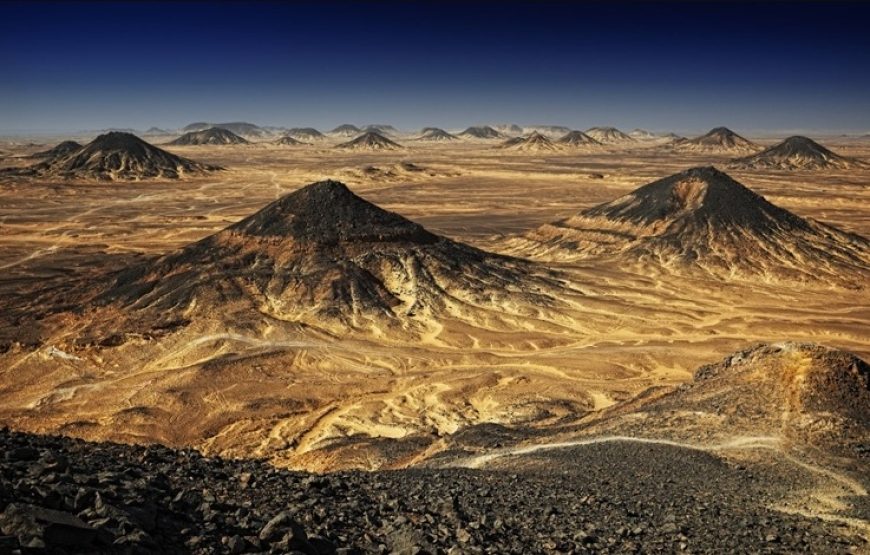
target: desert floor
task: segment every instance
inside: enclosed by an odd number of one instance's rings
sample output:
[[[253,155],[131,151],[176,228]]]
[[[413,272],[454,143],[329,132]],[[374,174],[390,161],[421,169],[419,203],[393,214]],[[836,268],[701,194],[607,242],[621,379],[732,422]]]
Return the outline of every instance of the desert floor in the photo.
[[[489,325],[486,321],[455,321],[421,341],[361,335],[343,338],[288,329],[220,330],[201,326],[154,348],[68,353],[49,344],[36,351],[12,349],[0,357],[0,423],[35,432],[60,431],[85,438],[190,445],[215,454],[265,457],[280,465],[314,470],[407,466],[443,449],[450,434],[476,424],[495,423],[539,429],[568,425],[651,386],[676,384],[689,380],[695,368],[756,342],[805,341],[845,349],[870,360],[870,298],[867,291],[777,282],[726,282],[581,262],[547,264],[569,275],[568,308],[561,318],[517,320],[514,331]],[[153,182],[93,183],[43,182],[15,177],[0,184],[0,302],[13,302],[22,290],[84,274],[115,270],[145,256],[165,253],[217,231],[303,185],[326,178],[338,179],[368,200],[418,222],[431,230],[491,251],[505,252],[507,238],[626,193],[651,181],[694,166],[725,163],[726,157],[677,155],[653,145],[593,152],[540,154],[510,153],[484,143],[443,146],[402,141],[407,149],[374,153],[343,152],[324,144],[301,148],[268,145],[167,147],[172,153],[229,168],[209,177]],[[870,169],[832,172],[726,172],[782,208],[870,237]],[[822,139],[823,144],[842,154],[870,159],[870,141]],[[6,142],[0,167],[24,164],[18,156],[44,148]],[[413,162],[421,171],[407,170],[400,163]]]

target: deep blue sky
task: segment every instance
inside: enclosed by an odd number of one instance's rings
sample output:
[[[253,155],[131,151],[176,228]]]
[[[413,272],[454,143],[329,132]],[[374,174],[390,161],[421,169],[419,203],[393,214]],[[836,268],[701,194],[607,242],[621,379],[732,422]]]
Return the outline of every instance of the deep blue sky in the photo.
[[[249,121],[263,125],[332,127],[341,123],[389,123],[406,128],[434,125],[453,128],[480,122],[550,123],[584,129],[595,124],[696,132],[720,124],[744,131],[870,131],[870,5],[858,3],[666,3],[470,2],[206,3],[48,3],[0,3],[0,132],[83,130],[111,127],[178,127],[194,121]]]

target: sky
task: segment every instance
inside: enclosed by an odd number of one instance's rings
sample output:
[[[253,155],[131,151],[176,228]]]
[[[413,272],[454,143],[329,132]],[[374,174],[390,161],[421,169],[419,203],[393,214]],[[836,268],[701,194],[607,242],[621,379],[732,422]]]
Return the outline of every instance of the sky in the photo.
[[[409,130],[432,125],[454,130],[478,123],[554,124],[579,129],[599,125],[681,132],[703,131],[722,124],[740,132],[870,132],[870,4],[855,2],[535,2],[187,2],[27,2],[0,2],[0,133],[44,133],[113,128],[179,128],[191,122],[248,121],[259,125],[333,127],[343,123],[387,123]]]

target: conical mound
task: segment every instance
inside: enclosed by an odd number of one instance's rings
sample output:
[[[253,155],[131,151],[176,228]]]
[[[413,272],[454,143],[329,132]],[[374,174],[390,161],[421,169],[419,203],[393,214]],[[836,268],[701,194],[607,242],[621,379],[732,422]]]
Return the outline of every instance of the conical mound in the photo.
[[[603,145],[599,141],[580,131],[574,130],[566,134],[557,140],[556,143],[562,145],[573,148],[580,147],[597,147]]]
[[[561,146],[555,144],[550,139],[539,133],[535,132],[527,137],[509,140],[498,147],[499,148],[524,152],[552,152],[561,150]]]
[[[326,139],[326,137],[317,129],[309,127],[303,128],[290,128],[285,134],[285,136],[290,137],[299,141],[309,143]]]
[[[440,128],[427,127],[422,130],[421,135],[417,140],[431,142],[448,142],[457,141],[461,139]]]
[[[795,446],[800,449],[813,448],[826,455],[860,458],[870,432],[870,365],[851,353],[812,344],[786,342],[760,345],[731,354],[719,362],[700,367],[695,373],[694,380],[672,392],[616,411],[603,426],[610,433],[662,437],[695,441],[700,437],[710,438],[711,443],[724,443],[735,438],[768,437],[788,446]]]
[[[760,147],[754,143],[748,140],[725,127],[718,127],[711,130],[704,135],[691,139],[676,140],[673,144],[674,149],[678,151],[687,152],[722,153],[726,154],[749,153],[758,151]]]
[[[351,124],[344,124],[338,126],[329,132],[330,135],[338,137],[355,137],[359,135],[362,131],[359,127]]]
[[[612,127],[594,127],[587,130],[585,133],[602,144],[609,144],[616,145],[636,142],[635,139],[616,128]]]
[[[517,241],[517,246],[529,255],[568,259],[590,256],[616,256],[627,263],[668,267],[673,269],[700,270],[725,277],[744,276],[766,279],[827,280],[850,287],[860,287],[870,276],[870,241],[860,236],[847,233],[827,225],[804,219],[772,204],[722,172],[709,166],[688,170],[651,183],[615,200],[584,211],[568,219],[543,226]]]
[[[29,158],[37,158],[54,159],[68,155],[82,147],[82,145],[74,141],[64,141],[49,150],[37,152],[29,156]]]
[[[493,128],[488,126],[473,126],[469,127],[459,134],[460,137],[475,139],[495,139],[502,138],[503,135]]]
[[[755,155],[733,160],[729,167],[740,169],[771,169],[794,170],[843,169],[867,166],[863,162],[836,154],[807,137],[799,136],[792,136],[782,142],[767,149]]]
[[[250,144],[247,140],[226,129],[213,127],[205,130],[188,132],[167,144],[172,145],[221,145],[244,144]]]
[[[342,333],[349,330],[378,330],[390,328],[419,334],[443,318],[474,319],[486,312],[487,321],[498,322],[508,305],[507,313],[551,305],[553,298],[542,293],[549,285],[548,278],[539,277],[531,263],[491,254],[431,233],[419,225],[360,198],[338,181],[313,183],[278,200],[228,228],[179,251],[120,273],[97,296],[97,304],[112,306],[112,313],[134,314],[139,321],[154,322],[182,312],[189,319],[221,317],[234,327],[267,317]],[[116,323],[116,328],[133,325]]]
[[[403,148],[401,145],[373,131],[364,134],[350,141],[337,145],[336,148],[352,150],[366,150],[370,151],[389,150],[395,150]]]
[[[52,159],[23,170],[16,170],[17,174],[40,177],[74,179],[131,180],[154,178],[165,178],[174,179],[190,174],[198,174],[221,169],[216,166],[211,166],[180,157],[154,146],[129,133],[121,132],[111,132],[99,136],[87,145],[64,156]]]

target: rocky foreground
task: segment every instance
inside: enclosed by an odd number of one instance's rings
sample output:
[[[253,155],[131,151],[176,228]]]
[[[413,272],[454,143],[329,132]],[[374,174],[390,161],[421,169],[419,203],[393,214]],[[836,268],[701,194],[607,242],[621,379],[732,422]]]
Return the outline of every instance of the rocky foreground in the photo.
[[[543,465],[539,457],[510,471],[451,469],[315,475],[276,469],[262,462],[212,459],[190,450],[89,443],[65,438],[30,435],[1,430],[0,439],[0,553],[415,553],[744,553],[846,553],[866,550],[865,541],[821,520],[784,514],[768,508],[789,485],[759,469],[749,469],[696,450],[631,443],[611,443],[561,450]]]

